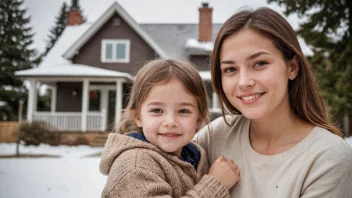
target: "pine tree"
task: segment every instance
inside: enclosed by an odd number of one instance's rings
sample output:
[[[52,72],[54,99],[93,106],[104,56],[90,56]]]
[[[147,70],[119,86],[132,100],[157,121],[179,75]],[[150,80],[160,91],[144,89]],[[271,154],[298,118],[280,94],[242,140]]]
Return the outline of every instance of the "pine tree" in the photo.
[[[22,8],[23,0],[1,0],[0,5],[0,72],[0,120],[16,120],[18,111],[18,102],[20,97],[26,97],[27,94],[23,85],[23,83],[19,78],[14,76],[14,71],[32,68],[34,62],[35,50],[30,48],[32,42],[32,36],[31,29],[29,26],[30,18],[26,16],[26,10]]]
[[[327,0],[323,1],[315,0],[268,0],[268,2],[275,2],[286,8],[285,15],[289,15],[295,13],[301,18],[306,18],[296,33],[303,37],[307,43],[314,47],[315,54],[311,61],[313,69],[320,87],[321,92],[333,115],[336,121],[341,121],[344,114],[345,110],[351,112],[352,108],[352,83],[350,82],[352,78],[352,8],[352,1],[343,1]]]
[[[64,30],[67,25],[67,15],[68,7],[66,3],[67,2],[63,2],[62,6],[61,6],[59,14],[56,18],[55,25],[50,31],[47,42],[47,44],[44,54],[45,56],[54,45]]]

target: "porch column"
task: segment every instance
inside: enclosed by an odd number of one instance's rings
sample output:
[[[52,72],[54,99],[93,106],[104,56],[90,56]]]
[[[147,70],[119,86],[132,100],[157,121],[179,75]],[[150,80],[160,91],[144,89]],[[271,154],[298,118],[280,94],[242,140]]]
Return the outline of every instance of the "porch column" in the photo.
[[[56,107],[57,97],[56,99],[57,95],[57,89],[56,85],[54,86],[52,86],[51,93],[51,111],[52,113],[56,112]]]
[[[29,91],[27,105],[27,121],[30,123],[32,123],[33,119],[33,114],[35,110],[36,112],[36,97],[37,93],[36,84],[36,80],[32,79],[30,80],[29,81],[30,84]]]
[[[83,82],[82,95],[82,109],[81,126],[81,130],[82,132],[86,132],[87,130],[87,117],[89,101],[89,97],[88,93],[89,89],[89,81],[86,79],[85,78]]]
[[[102,131],[106,131],[107,127],[107,114],[108,110],[107,112],[108,106],[108,90],[104,88],[104,89],[101,90],[101,98],[100,105],[101,113],[103,114],[102,119],[102,129],[101,129]]]
[[[214,92],[212,92],[212,108],[215,109],[213,108],[218,108],[218,97],[216,93]]]
[[[115,124],[116,124],[120,121],[121,117],[122,109],[122,99],[123,95],[122,90],[122,82],[121,80],[117,80],[116,83],[116,92],[115,109]]]

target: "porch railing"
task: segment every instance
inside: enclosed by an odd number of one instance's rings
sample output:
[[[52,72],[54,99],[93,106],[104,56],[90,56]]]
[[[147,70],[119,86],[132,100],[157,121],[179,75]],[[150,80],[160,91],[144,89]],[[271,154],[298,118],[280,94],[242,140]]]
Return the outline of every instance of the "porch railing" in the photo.
[[[81,120],[82,122],[82,113],[80,112],[35,112],[33,115],[33,120],[36,121],[40,121],[46,123],[46,124],[49,129],[61,131],[81,131],[82,127]],[[87,115],[87,131],[105,131],[106,129],[106,116],[104,111],[100,112],[88,112]]]

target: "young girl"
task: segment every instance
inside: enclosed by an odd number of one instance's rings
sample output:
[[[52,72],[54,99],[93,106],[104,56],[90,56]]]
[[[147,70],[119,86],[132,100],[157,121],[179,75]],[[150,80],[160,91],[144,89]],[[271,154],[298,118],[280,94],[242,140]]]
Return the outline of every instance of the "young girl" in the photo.
[[[207,157],[205,151],[194,143],[190,143],[202,122],[207,120],[208,106],[205,87],[197,70],[191,64],[174,60],[154,60],[142,67],[137,74],[132,88],[129,102],[122,119],[118,126],[116,132],[125,134],[110,134],[105,147],[100,164],[100,171],[108,177],[106,185],[102,193],[102,197],[187,197],[229,197],[228,190],[239,180],[239,172],[233,161],[219,158],[210,169],[209,175],[205,174],[208,170]]]

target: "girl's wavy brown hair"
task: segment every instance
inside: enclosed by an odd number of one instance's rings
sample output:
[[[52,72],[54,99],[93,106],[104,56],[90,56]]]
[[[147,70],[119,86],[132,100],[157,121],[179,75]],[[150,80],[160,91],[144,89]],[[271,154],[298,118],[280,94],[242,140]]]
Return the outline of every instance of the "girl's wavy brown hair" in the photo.
[[[160,83],[167,83],[173,79],[178,79],[183,85],[188,94],[194,96],[197,102],[200,116],[206,123],[209,123],[208,114],[208,101],[204,83],[197,69],[191,64],[192,63],[169,59],[159,59],[148,62],[140,69],[137,74],[130,93],[128,104],[119,123],[115,125],[115,132],[124,134],[133,131],[142,132],[142,128],[137,126],[134,119],[140,113],[141,105],[154,85]]]

